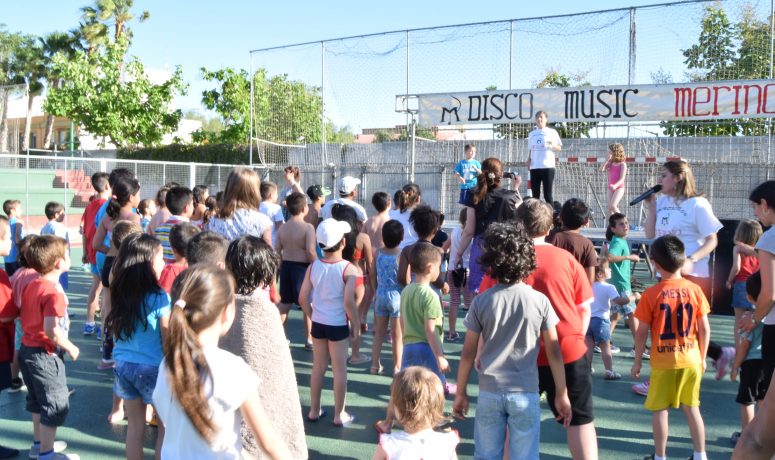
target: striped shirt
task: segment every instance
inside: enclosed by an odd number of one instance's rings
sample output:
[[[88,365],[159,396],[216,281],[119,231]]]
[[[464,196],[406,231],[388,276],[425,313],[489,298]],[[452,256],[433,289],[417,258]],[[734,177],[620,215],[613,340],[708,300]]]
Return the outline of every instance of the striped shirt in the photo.
[[[185,217],[173,215],[165,222],[154,229],[154,236],[160,240],[163,248],[163,255],[165,262],[174,262],[175,258],[169,241],[170,232],[173,226],[182,222],[187,222],[190,220]]]

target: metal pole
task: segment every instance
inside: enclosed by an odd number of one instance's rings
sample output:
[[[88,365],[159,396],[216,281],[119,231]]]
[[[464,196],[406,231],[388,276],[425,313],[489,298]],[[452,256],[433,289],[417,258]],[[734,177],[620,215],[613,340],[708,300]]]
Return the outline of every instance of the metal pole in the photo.
[[[415,165],[416,143],[416,120],[415,115],[413,112],[411,115],[412,118],[411,123],[411,152],[410,175],[410,182],[413,183],[415,182]]]
[[[406,109],[408,109],[409,82],[410,74],[410,43],[409,41],[410,37],[409,30],[406,30],[405,34],[406,48],[406,62],[405,66],[406,88],[405,94],[407,98],[407,105]],[[410,169],[409,182],[414,182],[414,146],[411,144],[410,161]],[[412,124],[415,117],[407,110],[405,117],[405,125],[409,130],[408,126],[411,114]],[[412,125],[411,141],[413,142],[414,138],[414,128]],[[411,140],[407,139],[407,148],[410,148],[409,141]]]
[[[327,164],[326,134],[325,125],[325,107],[326,103],[325,98],[325,42],[321,41],[321,120],[321,160],[322,164],[321,175],[321,185],[325,185],[325,171]]]
[[[632,85],[633,83],[636,66],[636,8],[630,8],[630,19],[629,42],[629,51],[628,74],[628,85]],[[628,120],[627,125],[627,139],[630,140],[630,123]]]
[[[253,162],[253,128],[254,120],[253,122],[254,102],[254,79],[253,66],[252,51],[249,55],[249,68],[250,90],[250,108],[249,121],[250,125],[249,132],[249,165],[252,166]]]
[[[70,152],[74,152],[74,122],[70,121],[70,129],[69,148]]]
[[[513,87],[512,77],[513,55],[513,21],[509,21],[509,89],[511,90]],[[507,137],[508,147],[508,161],[513,163],[513,145],[512,140],[513,124],[509,123],[508,126],[508,133]]]

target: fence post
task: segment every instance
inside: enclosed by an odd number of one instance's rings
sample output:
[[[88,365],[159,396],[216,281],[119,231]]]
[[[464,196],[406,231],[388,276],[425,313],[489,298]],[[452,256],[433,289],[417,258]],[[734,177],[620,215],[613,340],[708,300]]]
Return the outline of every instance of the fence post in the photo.
[[[440,192],[439,205],[439,209],[447,215],[449,215],[446,208],[446,198],[447,190],[446,192],[447,180],[447,166],[441,166]]]
[[[107,160],[103,158],[104,159],[100,159],[99,163],[100,171],[103,172],[108,172],[107,169]]]
[[[195,163],[191,162],[193,163],[189,163],[189,171],[190,177],[189,184],[189,188],[193,190],[193,189],[196,185],[196,167]]]

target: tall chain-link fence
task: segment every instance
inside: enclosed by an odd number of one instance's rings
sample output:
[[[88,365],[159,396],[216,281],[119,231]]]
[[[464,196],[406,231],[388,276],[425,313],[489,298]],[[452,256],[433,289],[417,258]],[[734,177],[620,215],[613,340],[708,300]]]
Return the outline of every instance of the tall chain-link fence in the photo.
[[[394,191],[409,180],[414,148],[414,179],[423,189],[423,199],[451,214],[457,210],[457,185],[451,173],[467,142],[477,144],[479,160],[493,155],[526,177],[527,148],[524,138],[531,125],[494,125],[416,126],[414,147],[411,138],[412,115],[397,110],[395,96],[434,93],[590,85],[594,86],[772,78],[772,0],[730,0],[722,1],[691,1],[561,16],[511,20],[381,33],[250,51],[250,69],[254,73],[252,138],[253,162],[275,167],[293,164],[305,171],[305,182],[334,184],[333,179],[349,173],[364,180],[360,200],[367,202],[374,191]],[[555,198],[561,200],[574,196],[587,199],[600,214],[604,214],[606,177],[597,171],[611,142],[621,142],[631,162],[626,201],[657,180],[656,161],[678,156],[690,160],[701,190],[710,196],[718,216],[729,218],[749,216],[745,201],[749,188],[772,176],[772,119],[768,119],[677,122],[601,122],[590,124],[566,123],[561,131],[566,134],[555,181]]]

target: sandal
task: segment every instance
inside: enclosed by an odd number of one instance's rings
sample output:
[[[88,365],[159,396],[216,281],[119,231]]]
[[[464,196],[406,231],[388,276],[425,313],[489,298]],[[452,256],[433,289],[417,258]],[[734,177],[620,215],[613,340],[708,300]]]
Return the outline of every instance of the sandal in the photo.
[[[360,357],[351,357],[348,359],[348,363],[352,365],[358,365],[366,363],[371,361],[370,357],[362,354]]]
[[[307,416],[306,419],[308,422],[313,423],[318,422],[321,418],[325,417],[327,413],[326,409],[321,408],[319,414],[317,418],[314,418]]]
[[[345,427],[350,425],[354,422],[356,418],[355,415],[351,414],[345,412],[345,418],[342,418],[340,422],[336,422],[332,421],[332,425],[340,428]]]
[[[380,366],[371,366],[370,370],[370,374],[375,375],[382,375],[384,370],[382,365],[378,365]]]

